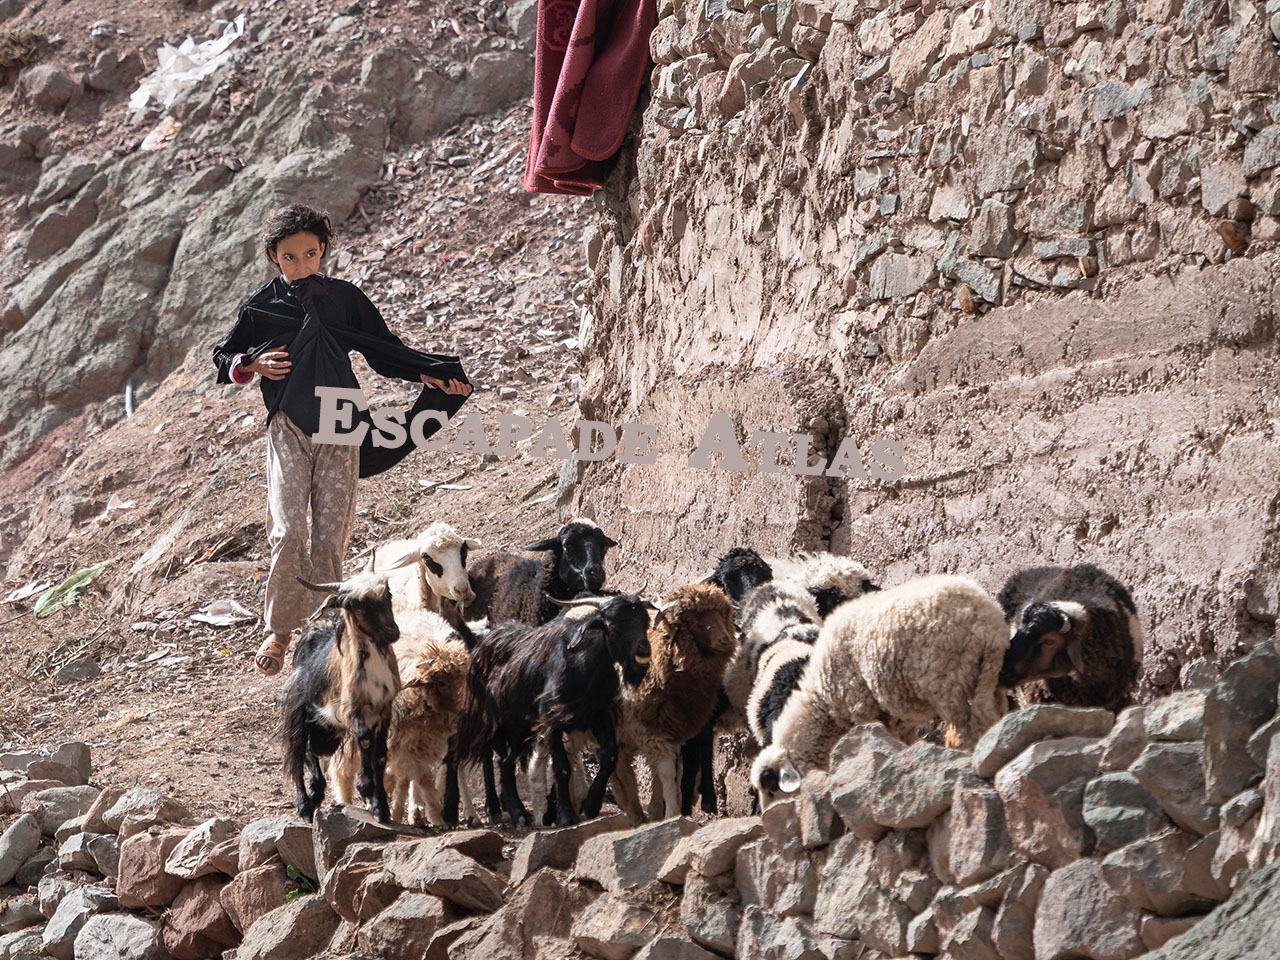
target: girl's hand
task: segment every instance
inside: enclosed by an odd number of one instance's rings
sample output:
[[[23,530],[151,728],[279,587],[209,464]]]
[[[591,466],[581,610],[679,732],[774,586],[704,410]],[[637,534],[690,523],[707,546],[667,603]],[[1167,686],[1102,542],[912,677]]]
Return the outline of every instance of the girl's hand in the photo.
[[[280,380],[289,374],[292,362],[287,360],[288,355],[283,346],[282,348],[263,352],[250,364],[242,368],[272,380]]]
[[[423,383],[437,388],[448,394],[467,396],[472,392],[472,385],[453,379],[446,381],[423,374],[420,379]]]

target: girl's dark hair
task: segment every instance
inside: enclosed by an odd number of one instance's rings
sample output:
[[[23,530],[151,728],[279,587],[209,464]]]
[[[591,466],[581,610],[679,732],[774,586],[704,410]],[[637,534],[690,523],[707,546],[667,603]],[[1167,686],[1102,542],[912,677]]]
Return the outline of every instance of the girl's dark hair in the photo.
[[[332,234],[332,227],[330,219],[327,214],[300,203],[296,203],[274,209],[264,217],[262,231],[262,240],[264,252],[268,257],[275,252],[279,242],[294,234],[305,231],[314,234],[324,247],[325,255],[329,252]]]

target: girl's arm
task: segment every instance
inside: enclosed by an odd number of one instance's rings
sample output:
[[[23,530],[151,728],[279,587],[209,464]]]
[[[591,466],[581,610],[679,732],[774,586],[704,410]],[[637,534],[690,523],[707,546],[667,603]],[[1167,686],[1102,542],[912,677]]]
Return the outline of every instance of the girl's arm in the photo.
[[[253,329],[254,325],[252,312],[242,306],[235,325],[229,334],[213,348],[212,358],[217,368],[216,383],[248,383],[252,378],[252,373],[243,370],[237,362],[242,354],[252,345]],[[246,373],[248,379],[241,379]],[[234,376],[239,371],[240,377]]]

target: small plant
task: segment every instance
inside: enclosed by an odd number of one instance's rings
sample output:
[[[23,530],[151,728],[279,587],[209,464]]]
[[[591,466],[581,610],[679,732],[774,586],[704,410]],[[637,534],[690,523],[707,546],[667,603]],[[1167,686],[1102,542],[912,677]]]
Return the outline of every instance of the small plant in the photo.
[[[291,901],[297,897],[314,893],[318,891],[318,887],[315,881],[305,875],[296,866],[288,865],[286,871],[288,878],[296,884],[295,888],[288,891],[285,896],[286,901]]]

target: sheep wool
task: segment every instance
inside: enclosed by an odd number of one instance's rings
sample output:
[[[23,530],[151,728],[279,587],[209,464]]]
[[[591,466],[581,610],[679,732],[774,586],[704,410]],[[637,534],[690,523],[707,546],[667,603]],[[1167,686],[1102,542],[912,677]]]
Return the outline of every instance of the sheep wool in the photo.
[[[839,607],[823,625],[808,665],[774,728],[774,743],[762,750],[753,768],[753,785],[769,789],[769,772],[781,779],[784,790],[810,769],[826,767],[831,747],[854,724],[879,720],[926,722],[938,716],[952,727],[961,746],[970,747],[1006,710],[1003,696],[997,696],[997,683],[1008,641],[1008,629],[1001,609],[974,580],[961,576],[932,575],[868,594]]]

